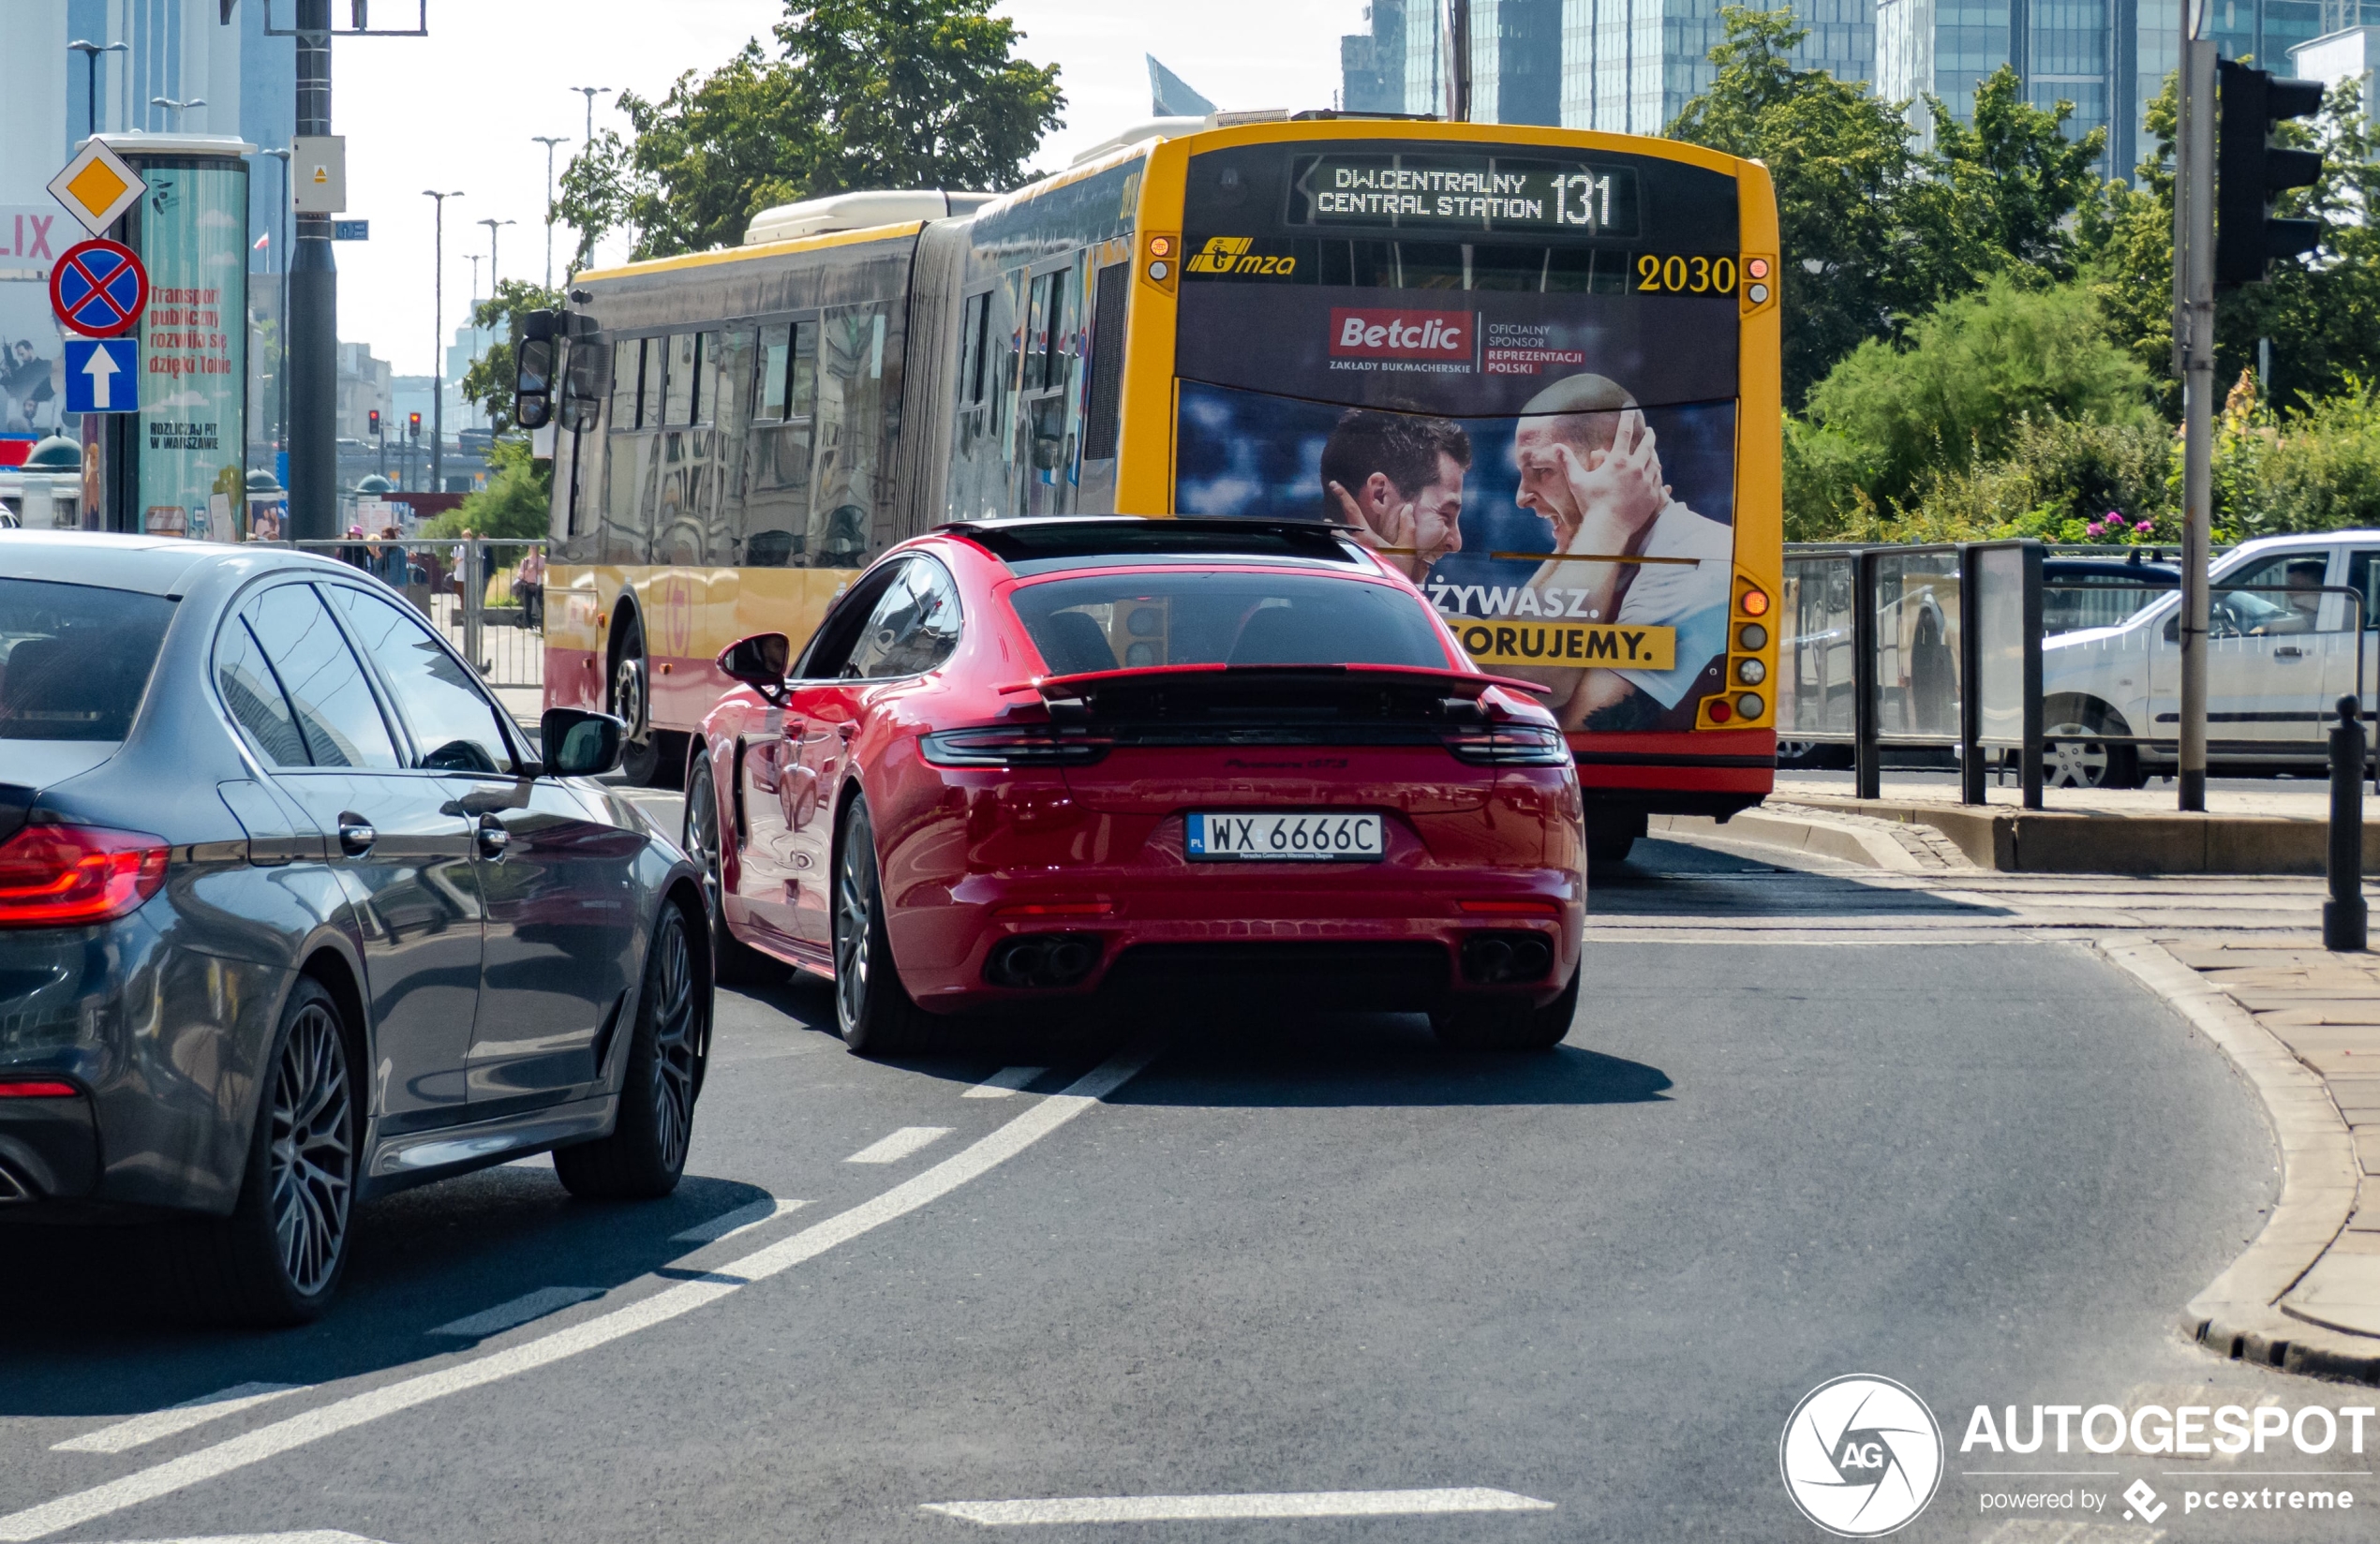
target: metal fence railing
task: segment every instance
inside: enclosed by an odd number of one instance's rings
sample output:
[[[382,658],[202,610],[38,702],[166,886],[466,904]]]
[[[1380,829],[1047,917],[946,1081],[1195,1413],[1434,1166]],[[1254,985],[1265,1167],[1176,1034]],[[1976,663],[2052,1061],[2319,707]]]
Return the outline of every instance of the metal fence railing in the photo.
[[[2045,578],[2045,548],[2026,541],[1879,548],[1795,547],[1786,554],[1777,712],[1780,745],[1850,745],[1859,797],[1877,797],[1884,750],[1901,748],[1949,750],[1959,761],[1963,798],[1980,804],[1991,767],[2016,772],[2027,807],[2040,808],[2043,787],[2136,783],[2148,764],[2171,762],[2179,737],[2179,568],[2137,557],[2057,553],[2056,577]],[[2290,584],[2213,584],[2209,648],[2209,756],[2268,763],[2320,762],[2339,698],[2365,700],[2379,622],[2360,589],[2292,578]]]
[[[543,572],[547,544],[543,540],[486,539],[400,540],[349,538],[270,543],[319,553],[371,572],[396,587],[454,643],[492,688],[542,689],[543,665]]]

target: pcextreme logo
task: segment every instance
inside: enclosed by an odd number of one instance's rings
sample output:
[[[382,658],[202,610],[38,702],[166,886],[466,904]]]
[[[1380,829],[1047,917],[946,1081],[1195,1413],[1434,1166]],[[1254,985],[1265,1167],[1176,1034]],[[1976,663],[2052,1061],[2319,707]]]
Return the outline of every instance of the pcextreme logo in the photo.
[[[1834,1379],[1808,1392],[1792,1412],[1779,1443],[1780,1470],[1789,1496],[1807,1519],[1830,1534],[1852,1538],[1876,1537],[1894,1532],[1919,1516],[1935,1494],[1944,1469],[1944,1443],[1939,1425],[1923,1401],[1904,1385],[1876,1375],[1853,1374]]]

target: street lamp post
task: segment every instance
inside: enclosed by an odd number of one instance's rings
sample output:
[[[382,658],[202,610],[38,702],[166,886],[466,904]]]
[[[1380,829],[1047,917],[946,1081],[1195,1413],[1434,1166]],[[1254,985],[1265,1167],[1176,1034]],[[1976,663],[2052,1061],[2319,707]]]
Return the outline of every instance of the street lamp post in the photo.
[[[442,233],[443,202],[447,198],[463,196],[462,190],[442,191],[424,190],[424,196],[433,199],[436,210],[434,225],[434,316],[432,443],[430,449],[430,492],[442,493],[442,408],[443,405]]]
[[[177,132],[181,126],[180,114],[186,109],[208,105],[205,98],[180,100],[161,96],[151,98],[151,105],[167,109],[175,115],[171,126]]]
[[[279,358],[275,382],[276,412],[276,449],[285,454],[289,452],[290,350],[290,274],[292,255],[290,248],[290,168],[293,148],[266,149],[260,153],[280,162],[283,193],[280,248],[275,259],[279,273],[279,304],[276,326]]]
[[[86,59],[87,137],[96,137],[97,113],[97,60],[102,53],[128,52],[128,44],[120,41],[103,44],[79,39],[67,44],[69,51],[82,52]]]
[[[610,93],[614,88],[595,86],[573,86],[567,88],[587,97],[587,137],[585,142],[591,146],[592,139],[592,111],[596,96]]]
[[[552,289],[552,239],[554,220],[554,153],[558,144],[569,142],[567,137],[534,136],[532,141],[545,145],[547,160],[546,198],[544,216],[545,243],[545,260],[544,288],[550,292]],[[591,127],[591,102],[590,98],[590,124]]]
[[[498,233],[500,227],[512,225],[517,222],[509,218],[498,220],[490,216],[476,222],[489,229],[491,247],[488,259],[489,296],[492,300],[496,295],[498,284]]]

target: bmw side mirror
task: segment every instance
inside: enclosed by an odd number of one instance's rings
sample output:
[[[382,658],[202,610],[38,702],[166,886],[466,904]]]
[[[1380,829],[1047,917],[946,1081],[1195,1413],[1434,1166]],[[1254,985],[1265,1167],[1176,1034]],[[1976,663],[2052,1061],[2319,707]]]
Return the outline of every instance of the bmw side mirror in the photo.
[[[740,683],[772,694],[782,686],[793,655],[789,638],[781,632],[768,632],[744,637],[730,646],[716,658],[721,673]]]
[[[541,735],[544,757],[544,770],[548,776],[601,776],[619,766],[625,745],[625,723],[612,715],[573,708],[558,707],[546,710],[541,718]]]

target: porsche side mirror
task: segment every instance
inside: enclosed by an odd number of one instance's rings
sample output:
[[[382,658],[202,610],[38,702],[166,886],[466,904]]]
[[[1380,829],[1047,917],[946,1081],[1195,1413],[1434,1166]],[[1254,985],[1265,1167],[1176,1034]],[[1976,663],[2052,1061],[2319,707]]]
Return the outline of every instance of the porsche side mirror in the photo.
[[[792,659],[790,639],[782,632],[765,632],[736,641],[716,658],[721,672],[738,683],[771,690],[781,686]]]
[[[550,776],[600,776],[615,769],[621,764],[627,730],[622,720],[611,715],[574,708],[559,707],[546,710],[541,718],[541,736],[544,758],[544,772]]]

